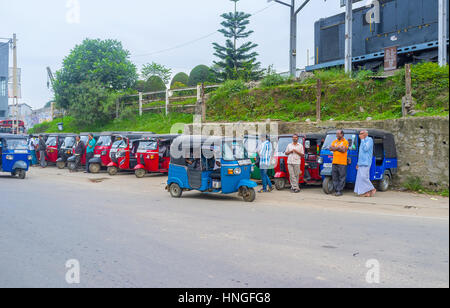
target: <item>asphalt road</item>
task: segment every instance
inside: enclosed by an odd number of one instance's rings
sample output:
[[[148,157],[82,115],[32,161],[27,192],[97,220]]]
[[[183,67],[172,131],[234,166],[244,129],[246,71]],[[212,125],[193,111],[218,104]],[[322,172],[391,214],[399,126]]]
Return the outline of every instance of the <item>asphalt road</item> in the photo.
[[[0,287],[265,287],[449,287],[449,236],[448,199],[426,197],[397,192],[390,192],[370,200],[353,197],[349,191],[343,199],[323,195],[318,188],[305,189],[300,195],[283,192],[259,195],[257,201],[251,204],[242,202],[237,196],[210,195],[195,193],[185,194],[182,199],[172,199],[164,189],[165,177],[157,176],[137,179],[132,175],[121,175],[114,178],[104,175],[69,174],[66,170],[34,169],[25,181],[0,176]],[[78,259],[81,268],[80,284],[67,285],[65,264],[68,259]],[[366,283],[366,261],[376,259],[380,265],[380,284]]]

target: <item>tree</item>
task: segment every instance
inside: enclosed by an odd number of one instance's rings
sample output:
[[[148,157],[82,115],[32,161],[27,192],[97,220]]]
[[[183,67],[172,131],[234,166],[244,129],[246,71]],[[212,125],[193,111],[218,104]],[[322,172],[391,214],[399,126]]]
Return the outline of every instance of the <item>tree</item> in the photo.
[[[179,72],[181,73],[176,74],[172,80],[171,83],[171,87],[176,83],[181,83],[185,85],[187,85],[189,80],[189,76],[185,73],[183,72]]]
[[[216,68],[215,71],[219,74],[218,76],[221,80],[242,78],[246,80],[254,80],[262,78],[263,72],[260,68],[260,64],[257,60],[258,53],[253,51],[258,45],[251,42],[246,42],[238,47],[238,40],[247,38],[254,32],[246,30],[250,22],[249,19],[251,15],[246,13],[237,11],[237,2],[240,0],[229,0],[233,2],[235,7],[234,12],[222,14],[221,17],[225,20],[220,24],[224,27],[218,31],[226,37],[225,47],[216,43],[212,43],[215,50],[214,55],[218,57],[221,61],[215,61]]]
[[[166,86],[163,80],[158,76],[151,76],[147,81],[147,86],[149,90],[149,92],[164,91],[166,90]]]
[[[135,65],[129,59],[129,52],[123,48],[119,41],[113,40],[86,39],[81,44],[76,46],[64,60],[62,69],[56,72],[56,77],[53,87],[55,95],[55,101],[59,107],[69,111],[80,110],[87,103],[95,103],[95,106],[99,107],[97,112],[101,114],[105,110],[96,104],[98,102],[106,102],[105,96],[109,96],[119,91],[124,91],[134,86],[137,80],[137,73]],[[82,102],[79,98],[79,91],[83,91],[90,100]],[[91,117],[82,111],[79,115],[84,118],[79,121],[90,118]],[[101,118],[108,115],[104,114],[99,116]],[[91,87],[97,90],[92,89],[86,90]]]
[[[208,66],[204,65],[199,65],[192,69],[192,70],[189,77],[188,84],[190,86],[195,86],[199,84],[200,83],[207,82],[211,82],[215,79],[211,70]]]
[[[167,84],[169,83],[172,73],[171,69],[168,68],[163,65],[158,64],[154,62],[150,63],[143,66],[141,73],[143,79],[146,80],[153,76],[156,76],[163,80],[164,83]]]

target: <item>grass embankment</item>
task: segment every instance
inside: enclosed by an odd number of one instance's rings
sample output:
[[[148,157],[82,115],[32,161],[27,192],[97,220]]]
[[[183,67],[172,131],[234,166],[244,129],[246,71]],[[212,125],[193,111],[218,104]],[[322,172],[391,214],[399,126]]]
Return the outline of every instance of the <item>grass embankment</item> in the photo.
[[[369,78],[377,74],[365,71],[358,72],[351,78],[341,70],[316,71],[313,77],[307,79],[300,83],[287,80],[272,84],[263,82],[263,86],[249,90],[239,81],[229,81],[216,91],[208,102],[208,119],[216,121],[255,121],[267,119],[289,121],[315,120],[317,93],[316,85],[319,78],[322,82],[322,105],[321,110],[322,120],[364,120],[370,117],[374,120],[401,118],[401,101],[405,93],[405,79],[403,70],[398,71],[394,76],[383,80]],[[417,103],[415,108],[417,112],[416,116],[448,116],[449,104],[449,67],[440,67],[434,63],[425,63],[412,66],[412,82],[413,96]]]
[[[165,115],[157,113],[146,113],[141,117],[138,116],[131,119],[126,119],[114,120],[110,122],[94,125],[88,127],[80,128],[75,125],[73,118],[69,116],[62,119],[55,119],[54,121],[42,123],[35,126],[28,132],[33,133],[54,133],[59,132],[57,126],[58,123],[64,123],[64,132],[70,133],[91,132],[116,131],[149,131],[157,133],[169,133],[172,126],[178,123],[192,123],[193,116],[189,114],[171,113],[167,118]]]

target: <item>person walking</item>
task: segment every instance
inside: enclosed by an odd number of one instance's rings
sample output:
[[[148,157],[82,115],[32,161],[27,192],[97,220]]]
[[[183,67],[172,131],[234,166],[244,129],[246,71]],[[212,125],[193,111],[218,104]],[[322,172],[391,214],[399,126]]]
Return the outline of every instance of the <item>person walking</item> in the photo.
[[[94,152],[96,144],[96,140],[94,138],[92,133],[91,132],[88,136],[88,141],[86,147],[86,169],[85,173],[90,173],[89,166],[90,166],[89,162],[94,156]]]
[[[348,141],[344,137],[344,130],[338,130],[336,134],[337,139],[333,141],[333,142],[329,150],[333,152],[332,172],[332,176],[333,184],[335,191],[335,196],[342,196],[343,194],[342,192],[345,186],[346,182],[347,173],[348,157],[348,151],[349,145]]]
[[[268,175],[268,170],[273,168],[272,158],[273,160],[273,148],[268,136],[264,134],[261,138],[261,143],[259,151],[260,160],[259,161],[259,166],[262,182],[263,188],[259,191],[260,193],[267,192],[271,192],[273,189],[271,181]]]
[[[41,168],[45,168],[47,167],[47,163],[45,159],[47,147],[42,135],[39,136],[38,149],[40,157],[40,164]]]
[[[304,149],[303,145],[299,143],[299,137],[296,133],[293,136],[293,142],[288,145],[285,153],[288,157],[287,163],[288,165],[288,170],[290,177],[291,191],[295,193],[299,193],[300,191],[299,185],[299,181],[301,173],[301,160],[304,156]]]
[[[368,136],[368,131],[365,130],[360,132],[359,137],[361,140],[357,167],[357,174],[354,192],[359,196],[368,197],[372,197],[376,194],[376,190],[370,180],[370,169],[372,164],[373,156],[374,143],[372,138]]]
[[[75,162],[75,167],[74,171],[78,171],[79,168],[81,163],[81,158],[85,150],[85,147],[83,143],[80,138],[80,136],[76,136],[76,140],[74,148]]]
[[[37,161],[36,150],[37,143],[33,135],[29,135],[28,146],[30,153],[30,154],[32,158],[31,162],[31,166],[37,165]]]

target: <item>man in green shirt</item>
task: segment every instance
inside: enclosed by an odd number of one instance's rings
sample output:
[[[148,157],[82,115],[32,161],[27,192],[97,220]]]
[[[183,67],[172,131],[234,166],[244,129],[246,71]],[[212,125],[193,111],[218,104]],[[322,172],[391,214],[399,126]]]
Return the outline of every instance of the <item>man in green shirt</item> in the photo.
[[[94,150],[96,145],[96,141],[94,138],[92,133],[91,132],[88,136],[88,140],[86,150],[86,173],[90,173],[89,168],[89,162],[94,156]]]

